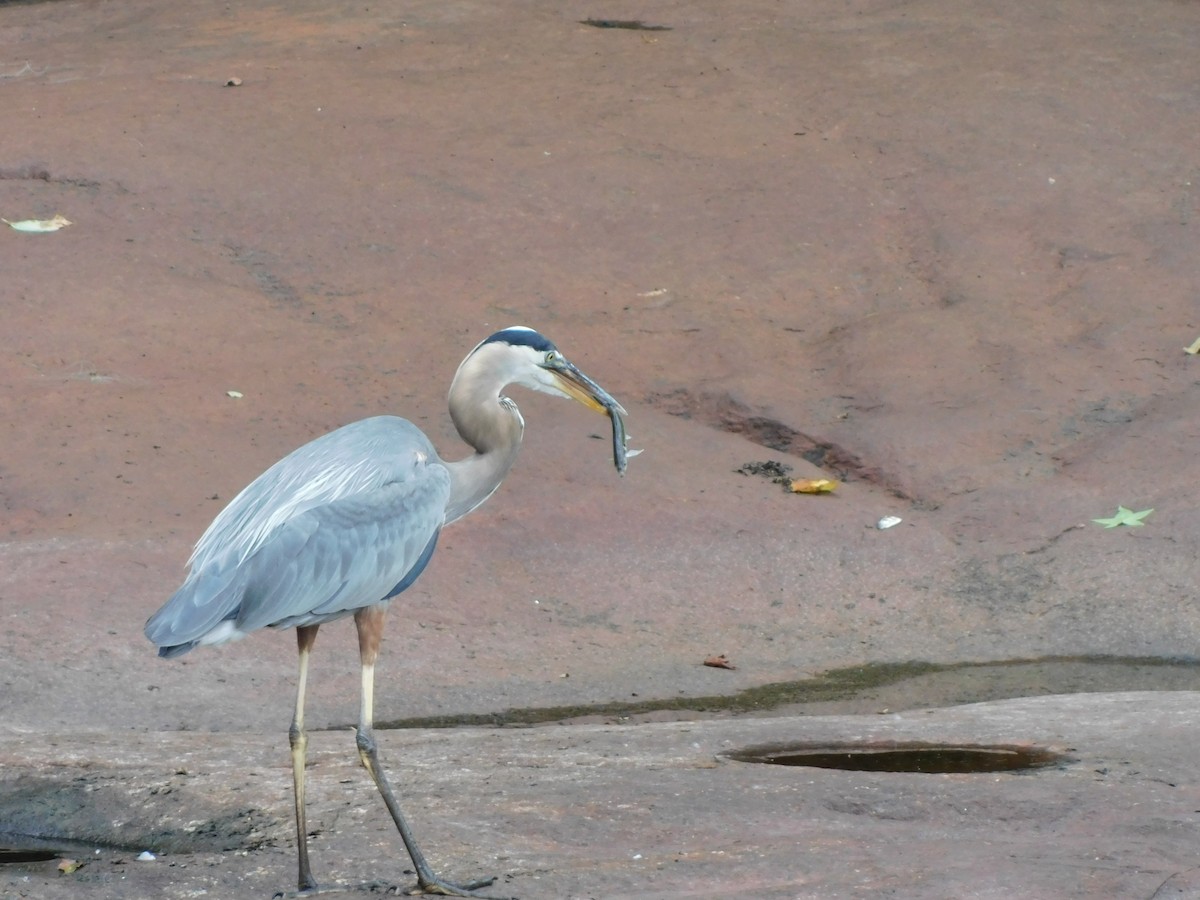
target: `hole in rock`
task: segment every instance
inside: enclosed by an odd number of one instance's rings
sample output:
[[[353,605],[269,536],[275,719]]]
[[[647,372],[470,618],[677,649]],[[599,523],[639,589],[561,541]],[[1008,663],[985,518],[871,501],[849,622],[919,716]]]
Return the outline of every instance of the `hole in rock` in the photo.
[[[853,771],[926,773],[933,774],[967,774],[1028,771],[1068,761],[1066,754],[1058,750],[1027,744],[962,744],[873,742],[869,743],[769,745],[727,752],[722,755],[735,761],[789,766],[812,767]]]

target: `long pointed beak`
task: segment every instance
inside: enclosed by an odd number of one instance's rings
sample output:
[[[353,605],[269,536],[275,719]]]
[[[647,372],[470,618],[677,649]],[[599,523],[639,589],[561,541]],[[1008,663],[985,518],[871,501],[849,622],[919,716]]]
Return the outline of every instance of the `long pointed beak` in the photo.
[[[555,374],[559,389],[589,408],[598,412],[607,413],[614,411],[621,415],[627,414],[624,408],[609,394],[572,364],[565,360],[550,370]]]

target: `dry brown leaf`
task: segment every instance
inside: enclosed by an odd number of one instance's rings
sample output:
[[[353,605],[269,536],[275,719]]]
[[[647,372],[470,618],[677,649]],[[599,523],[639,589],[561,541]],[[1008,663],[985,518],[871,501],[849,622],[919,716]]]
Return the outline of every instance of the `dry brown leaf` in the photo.
[[[731,663],[725,654],[719,654],[705,659],[703,664],[706,666],[733,670],[738,667]]]

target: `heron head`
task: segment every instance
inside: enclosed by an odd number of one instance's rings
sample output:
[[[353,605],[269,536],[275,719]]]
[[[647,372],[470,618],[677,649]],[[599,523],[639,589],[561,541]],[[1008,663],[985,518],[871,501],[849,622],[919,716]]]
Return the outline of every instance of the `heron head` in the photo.
[[[535,330],[524,326],[511,326],[493,334],[478,345],[464,362],[476,361],[487,375],[502,384],[519,384],[529,389],[575,400],[596,411],[606,413],[613,409],[624,415],[624,410],[616,400],[565,358],[550,340]]]

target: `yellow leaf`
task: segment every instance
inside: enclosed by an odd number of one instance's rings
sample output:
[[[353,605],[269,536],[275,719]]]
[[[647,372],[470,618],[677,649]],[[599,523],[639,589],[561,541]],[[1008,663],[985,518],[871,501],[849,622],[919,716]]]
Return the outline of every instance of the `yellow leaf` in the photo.
[[[816,479],[793,480],[790,485],[791,492],[814,494],[829,493],[834,491],[840,485],[837,480],[823,479]]]
[[[64,859],[66,858],[60,860],[57,867],[61,874],[69,874],[73,873],[83,865],[80,861],[72,859]]]

